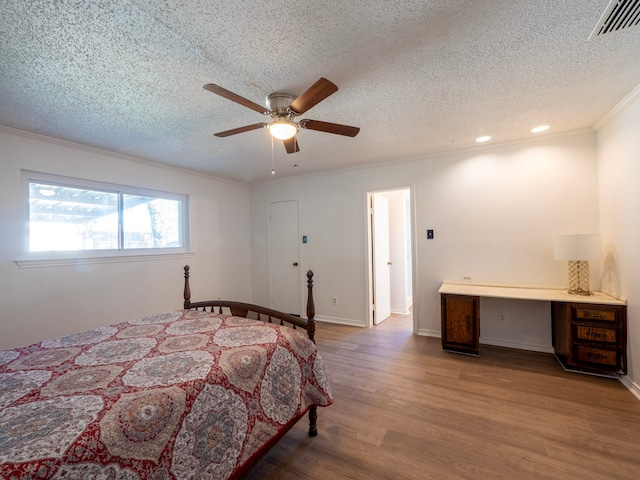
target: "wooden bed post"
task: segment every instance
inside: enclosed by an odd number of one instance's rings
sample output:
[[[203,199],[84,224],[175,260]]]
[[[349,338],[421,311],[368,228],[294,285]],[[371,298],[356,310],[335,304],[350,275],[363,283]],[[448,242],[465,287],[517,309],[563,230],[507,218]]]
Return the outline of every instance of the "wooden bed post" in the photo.
[[[189,272],[190,268],[189,265],[185,265],[184,268],[184,279],[185,277],[184,286],[184,294],[183,292],[184,300],[184,309],[189,309],[190,307],[190,299],[191,295],[189,281]]]
[[[309,427],[308,436],[313,437],[317,436],[318,432],[317,427],[317,407],[315,406],[311,406],[309,412]]]
[[[307,308],[307,320],[310,328],[308,330],[308,335],[311,341],[315,344],[315,308],[313,296],[313,272],[309,269],[307,272],[307,285],[308,289]],[[308,434],[311,438],[318,435],[317,427],[317,406],[312,406],[309,411],[309,427]]]
[[[308,270],[306,276],[307,274],[307,282],[308,292],[307,305],[306,312],[309,326],[308,331],[308,335],[311,341],[315,344],[315,309],[313,295],[313,275],[314,275],[312,270]]]

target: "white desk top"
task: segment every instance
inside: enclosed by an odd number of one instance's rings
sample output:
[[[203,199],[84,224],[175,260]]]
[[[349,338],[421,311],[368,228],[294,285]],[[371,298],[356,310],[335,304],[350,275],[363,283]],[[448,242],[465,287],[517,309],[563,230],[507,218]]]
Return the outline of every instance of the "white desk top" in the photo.
[[[622,305],[626,305],[626,302],[600,292],[594,292],[589,296],[585,296],[569,294],[566,290],[512,286],[497,286],[476,284],[470,283],[466,284],[444,282],[441,286],[438,292],[442,294],[452,294],[499,298],[529,300],[550,301],[571,302],[597,304]]]

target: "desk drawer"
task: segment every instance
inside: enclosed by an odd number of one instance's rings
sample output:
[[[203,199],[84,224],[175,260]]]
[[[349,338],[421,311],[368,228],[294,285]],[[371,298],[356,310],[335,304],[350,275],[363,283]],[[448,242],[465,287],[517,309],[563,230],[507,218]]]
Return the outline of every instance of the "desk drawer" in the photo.
[[[615,327],[611,327],[606,325],[600,325],[575,323],[572,325],[573,331],[573,337],[574,341],[582,341],[609,344],[616,346],[619,342],[619,329]]]
[[[615,348],[609,348],[581,345],[574,345],[574,359],[577,364],[609,367],[617,369],[620,369],[620,350]]]
[[[587,321],[606,322],[616,322],[618,319],[615,308],[606,309],[602,309],[590,307],[575,306],[575,311],[574,318],[577,320]]]

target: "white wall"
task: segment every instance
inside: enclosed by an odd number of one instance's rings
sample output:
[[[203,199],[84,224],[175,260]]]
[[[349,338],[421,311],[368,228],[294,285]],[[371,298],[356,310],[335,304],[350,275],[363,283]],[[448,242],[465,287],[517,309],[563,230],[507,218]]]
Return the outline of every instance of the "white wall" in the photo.
[[[182,307],[183,266],[188,263],[191,267],[192,300],[220,297],[241,300],[251,300],[250,269],[250,251],[249,190],[247,186],[159,166],[106,152],[2,128],[0,134],[0,348],[6,349],[133,318]],[[192,249],[195,253],[184,257],[144,261],[19,269],[14,260],[24,258],[25,208],[21,180],[21,169],[36,171],[85,179],[188,194],[190,199]]]
[[[316,318],[366,326],[366,192],[414,185],[417,265],[416,292],[413,303],[420,334],[440,334],[440,302],[437,290],[443,280],[459,281],[462,274],[471,275],[476,283],[522,284],[548,286],[567,286],[567,264],[553,259],[553,236],[567,233],[590,233],[598,231],[598,188],[595,132],[588,131],[570,135],[546,136],[530,141],[493,147],[489,146],[443,156],[353,170],[282,180],[251,186],[251,198],[253,294],[256,300],[266,300],[269,296],[264,286],[268,277],[266,225],[266,203],[276,200],[298,199],[301,205],[300,218],[301,235],[308,235],[309,243],[302,246],[302,267],[315,270]],[[482,342],[551,351],[549,304],[530,305],[496,301],[483,305],[482,312]],[[599,266],[593,266],[592,288],[599,288]],[[329,301],[333,295],[351,301],[332,306]],[[498,313],[507,308],[507,319],[504,325],[497,322]],[[435,229],[435,240],[427,240],[425,231],[430,228]]]
[[[465,152],[401,163],[276,181],[250,187],[165,167],[4,128],[0,130],[0,350],[181,306],[182,265],[191,264],[193,299],[222,297],[268,304],[267,205],[270,201],[298,199],[300,207],[300,234],[307,235],[310,243],[301,245],[301,278],[308,268],[314,269],[317,318],[358,325],[366,325],[366,192],[412,186],[415,198],[416,292],[414,307],[420,334],[440,335],[439,286],[442,280],[459,280],[461,275],[472,275],[474,282],[566,286],[566,264],[553,260],[553,235],[602,231],[605,241],[605,257],[602,263],[602,290],[629,298],[629,381],[637,383],[640,370],[640,328],[638,324],[639,281],[633,277],[640,260],[635,240],[640,235],[639,142],[635,128],[640,122],[640,101],[637,97],[608,120],[598,133],[584,132],[495,147],[487,146]],[[163,260],[20,269],[14,261],[23,256],[25,218],[20,176],[22,169],[189,194],[191,206],[193,256]],[[543,350],[550,350],[549,307],[543,302],[482,301],[482,342]],[[592,265],[592,289],[600,288],[600,265]],[[425,230],[433,227],[436,239],[427,241]],[[498,312],[506,313],[506,324],[497,323]],[[342,300],[335,307],[330,300],[333,295]]]
[[[628,298],[628,353],[629,371],[625,380],[640,398],[640,250],[639,246],[640,230],[640,87],[637,87],[622,103],[598,130],[598,149],[601,231],[603,235],[604,257],[602,272],[602,290]]]

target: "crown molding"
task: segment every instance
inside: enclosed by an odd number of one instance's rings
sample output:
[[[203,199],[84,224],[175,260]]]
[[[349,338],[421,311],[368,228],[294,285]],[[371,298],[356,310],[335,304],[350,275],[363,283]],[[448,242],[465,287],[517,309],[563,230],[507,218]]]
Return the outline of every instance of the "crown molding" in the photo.
[[[640,84],[639,84],[628,94],[612,109],[593,125],[593,130],[597,131],[603,127],[607,123],[615,116],[623,110],[633,101],[638,97],[640,97]]]

